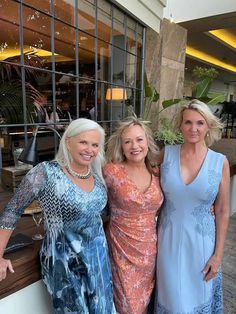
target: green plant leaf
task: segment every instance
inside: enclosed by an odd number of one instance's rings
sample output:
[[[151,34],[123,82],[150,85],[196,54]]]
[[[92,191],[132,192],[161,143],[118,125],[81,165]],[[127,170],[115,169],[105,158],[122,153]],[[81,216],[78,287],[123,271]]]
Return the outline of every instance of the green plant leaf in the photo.
[[[196,88],[194,93],[194,97],[199,98],[207,96],[208,93],[212,83],[212,79],[210,78],[206,78],[196,84]]]
[[[167,108],[175,104],[180,102],[182,100],[180,99],[169,99],[171,100],[166,100],[162,102],[162,104],[163,108]]]
[[[209,105],[214,105],[224,102],[226,99],[226,95],[222,94],[208,94],[209,99],[208,102],[205,102]]]

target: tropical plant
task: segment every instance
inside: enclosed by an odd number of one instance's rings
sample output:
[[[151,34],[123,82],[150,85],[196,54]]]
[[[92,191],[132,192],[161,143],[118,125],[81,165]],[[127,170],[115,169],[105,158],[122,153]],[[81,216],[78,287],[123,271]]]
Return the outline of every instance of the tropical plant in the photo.
[[[195,67],[192,72],[192,74],[195,80],[193,88],[193,97],[202,101],[209,105],[221,103],[226,99],[226,95],[222,94],[217,94],[209,93],[213,81],[218,75],[218,71],[213,68]],[[173,125],[173,118],[168,119],[163,117],[161,114],[168,108],[176,104],[181,104],[184,98],[180,99],[172,99],[166,100],[162,102],[162,107],[155,115],[152,119],[155,123],[156,130],[153,130],[154,137],[158,144],[161,140],[165,144],[172,144],[181,143],[183,140],[181,134],[177,131],[175,129]],[[147,120],[150,118],[152,104],[159,100],[159,95],[154,86],[150,85],[148,81],[146,73],[145,72],[144,83],[145,96],[144,109],[144,119]]]
[[[152,120],[156,122],[150,126],[153,131],[154,138],[158,145],[160,147],[166,144],[173,144],[180,143],[182,140],[181,134],[175,131],[172,119],[163,118],[161,114],[165,110],[171,106],[180,102],[181,99],[171,99],[173,100],[166,101],[162,103],[163,108],[158,111],[154,116]],[[148,81],[146,73],[145,72],[144,83],[145,96],[144,109],[144,119],[148,121],[150,117],[152,104],[159,100],[159,95],[155,87],[151,85]]]
[[[226,95],[221,93],[210,93],[209,91],[212,85],[213,80],[219,75],[219,73],[216,69],[196,66],[192,71],[192,75],[195,80],[195,82],[193,88],[193,97],[202,101],[209,105],[213,105],[224,102],[226,99]]]
[[[175,130],[174,126],[172,121],[165,118],[163,119],[162,119],[160,128],[157,130],[153,132],[153,136],[156,142],[160,148],[165,145],[167,144],[171,145],[183,143],[183,137],[181,133],[181,132]]]
[[[23,99],[21,79],[21,71],[19,65],[19,61],[20,56],[14,56],[8,58],[4,60],[5,62],[0,63],[0,107],[1,123],[13,124],[22,123],[24,114],[22,109]],[[40,97],[40,93],[34,88],[32,84],[26,82],[25,86],[27,107],[26,116],[28,121],[31,122],[31,114],[33,107],[33,103],[36,98]],[[24,56],[25,64],[33,66],[38,65],[36,66],[40,67],[40,58],[34,55],[34,53],[25,53]],[[36,75],[36,71],[29,68],[25,68],[26,78],[34,81]]]
[[[22,108],[23,100],[22,91],[22,87],[19,81],[12,81],[10,82],[4,82],[0,83],[0,104],[1,122],[5,124],[13,124],[22,123],[24,115]],[[28,121],[31,122],[31,114],[33,107],[33,100],[40,96],[39,92],[30,84],[26,82],[26,97],[27,107],[26,116]]]

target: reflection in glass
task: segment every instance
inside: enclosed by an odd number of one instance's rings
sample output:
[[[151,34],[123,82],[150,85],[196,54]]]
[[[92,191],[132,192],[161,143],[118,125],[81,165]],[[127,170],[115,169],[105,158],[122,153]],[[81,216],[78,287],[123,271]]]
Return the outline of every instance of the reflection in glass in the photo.
[[[54,11],[55,17],[66,23],[70,25],[75,26],[74,10],[75,8],[75,0],[65,1],[67,0],[54,0]]]
[[[34,67],[51,69],[51,53],[50,30],[50,17],[34,9],[29,8],[24,6],[23,9],[23,31],[24,47],[24,51],[27,61],[29,65]]]
[[[28,4],[29,5],[37,10],[43,11],[44,12],[48,14],[50,14],[50,6],[51,0],[45,0],[41,1],[35,0],[23,0],[24,5],[25,4]]]
[[[0,29],[2,30],[0,33],[0,60],[9,61],[15,63],[20,63],[20,57],[19,34],[19,26],[18,5],[16,2],[10,1],[1,1],[0,6]]]
[[[111,42],[112,38],[111,33],[112,35],[112,29],[111,6],[107,1],[106,1],[103,0],[98,2],[98,7],[99,5],[98,12],[98,35],[99,39],[101,39],[107,42]]]
[[[75,73],[75,43],[76,39],[75,31],[74,27],[72,27],[60,21],[55,21],[54,28],[55,32],[54,39],[55,59],[56,63],[55,65],[56,71],[67,73],[71,73],[69,72]]]
[[[123,84],[124,79],[124,75],[125,53],[124,51],[118,48],[114,47],[113,50],[113,82],[116,84]]]
[[[79,29],[89,34],[94,35],[95,35],[95,9],[94,0],[81,0],[79,1],[78,2],[78,17]]]
[[[124,13],[119,10],[115,8],[114,7],[113,15],[114,19],[113,24],[113,44],[118,47],[122,49],[125,49],[125,17]]]

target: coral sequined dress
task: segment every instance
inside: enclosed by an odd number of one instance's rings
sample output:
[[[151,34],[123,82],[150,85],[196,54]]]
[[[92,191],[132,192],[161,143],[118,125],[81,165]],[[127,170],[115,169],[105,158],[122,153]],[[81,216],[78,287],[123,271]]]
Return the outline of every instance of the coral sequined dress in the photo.
[[[146,192],[141,192],[130,178],[122,164],[107,164],[104,169],[104,176],[108,189],[108,194],[110,214],[110,221],[107,230],[107,238],[110,252],[113,280],[114,298],[117,311],[121,314],[127,313],[132,314],[141,314],[146,308],[150,300],[151,295],[155,282],[155,265],[157,250],[156,216],[163,201],[163,195],[159,183],[159,178],[152,176],[152,180],[150,185]]]

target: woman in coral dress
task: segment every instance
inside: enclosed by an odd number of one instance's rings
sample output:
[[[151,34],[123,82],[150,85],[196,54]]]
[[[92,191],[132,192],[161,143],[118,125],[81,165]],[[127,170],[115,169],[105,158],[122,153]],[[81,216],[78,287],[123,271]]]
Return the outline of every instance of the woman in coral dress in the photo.
[[[159,184],[159,178],[151,174],[150,161],[153,155],[157,153],[155,145],[152,139],[151,133],[144,123],[137,119],[133,118],[121,123],[117,130],[111,137],[108,144],[107,157],[110,162],[104,167],[104,176],[108,190],[108,200],[110,212],[110,219],[107,230],[107,237],[110,254],[112,270],[114,295],[114,299],[117,311],[121,314],[142,314],[147,312],[147,309],[155,283],[155,266],[157,250],[156,219],[158,212],[163,200],[163,196]]]

